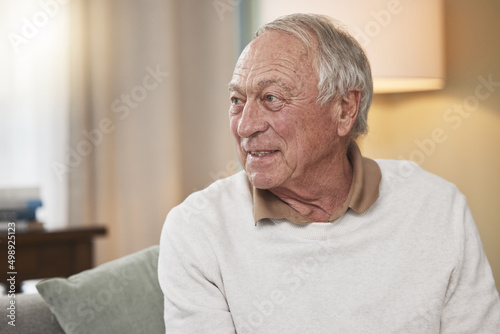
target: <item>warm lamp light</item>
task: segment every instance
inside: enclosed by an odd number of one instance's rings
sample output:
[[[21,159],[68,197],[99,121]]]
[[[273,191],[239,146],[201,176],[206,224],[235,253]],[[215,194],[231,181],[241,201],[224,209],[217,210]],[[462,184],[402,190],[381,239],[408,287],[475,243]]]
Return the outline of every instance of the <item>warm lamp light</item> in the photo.
[[[262,0],[260,6],[261,24],[271,21],[279,16],[298,12],[324,14],[338,20],[344,24],[349,32],[356,38],[365,49],[371,64],[374,83],[374,93],[394,93],[442,89],[444,85],[444,78],[443,7],[442,0],[420,0],[416,1],[408,0],[307,0]]]

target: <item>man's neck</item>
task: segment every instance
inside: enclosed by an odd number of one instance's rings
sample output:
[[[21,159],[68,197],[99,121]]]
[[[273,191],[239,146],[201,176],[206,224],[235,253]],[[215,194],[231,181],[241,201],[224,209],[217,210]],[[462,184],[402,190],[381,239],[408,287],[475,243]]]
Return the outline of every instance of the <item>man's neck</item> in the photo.
[[[353,176],[353,170],[346,153],[339,157],[327,168],[310,175],[307,179],[301,180],[297,184],[271,189],[270,191],[304,217],[316,222],[325,222],[343,205],[347,198],[350,190]]]

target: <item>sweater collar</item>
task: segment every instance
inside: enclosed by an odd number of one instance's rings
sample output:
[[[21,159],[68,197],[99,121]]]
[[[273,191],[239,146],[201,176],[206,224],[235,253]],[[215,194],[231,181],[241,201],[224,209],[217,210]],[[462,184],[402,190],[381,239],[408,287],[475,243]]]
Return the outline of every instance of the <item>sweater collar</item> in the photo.
[[[346,200],[342,206],[329,217],[328,221],[331,222],[343,216],[349,208],[358,213],[362,213],[366,211],[375,203],[379,196],[379,188],[381,180],[381,172],[378,164],[374,161],[362,156],[358,146],[354,141],[351,141],[347,154],[350,162],[353,168],[353,177],[350,190]],[[294,223],[301,224],[312,223],[310,219],[304,217],[268,190],[258,189],[250,185],[252,189],[254,206],[253,210],[255,222],[255,224],[262,219],[268,218],[275,219],[286,219]]]

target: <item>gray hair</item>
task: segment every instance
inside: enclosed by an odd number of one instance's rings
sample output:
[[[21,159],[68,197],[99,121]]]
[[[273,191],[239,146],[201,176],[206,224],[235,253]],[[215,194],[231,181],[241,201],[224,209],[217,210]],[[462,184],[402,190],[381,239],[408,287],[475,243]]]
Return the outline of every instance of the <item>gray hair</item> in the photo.
[[[370,64],[360,44],[344,29],[340,23],[324,15],[310,14],[291,14],[279,18],[261,27],[255,34],[255,38],[267,31],[277,31],[291,34],[300,39],[308,49],[312,49],[310,39],[315,37],[317,42],[318,54],[315,64],[316,71],[319,78],[318,87],[319,92],[317,100],[318,104],[323,105],[335,99],[347,95],[351,90],[358,89],[361,93],[361,99],[357,118],[351,130],[350,136],[354,139],[367,132],[367,115],[372,101],[373,87]]]

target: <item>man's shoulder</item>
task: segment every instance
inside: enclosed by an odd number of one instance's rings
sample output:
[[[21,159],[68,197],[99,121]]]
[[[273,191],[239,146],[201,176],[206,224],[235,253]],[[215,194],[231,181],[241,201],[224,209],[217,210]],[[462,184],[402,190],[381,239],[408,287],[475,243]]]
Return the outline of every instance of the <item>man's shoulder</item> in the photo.
[[[204,189],[192,193],[180,204],[171,210],[167,216],[167,220],[177,220],[189,224],[194,221],[198,226],[200,221],[209,222],[219,222],[226,220],[226,216],[230,215],[235,211],[241,213],[247,211],[252,210],[252,195],[248,180],[244,171],[241,171],[231,176],[217,180]]]
[[[196,202],[201,198],[204,198],[208,200],[214,200],[222,204],[226,204],[226,201],[232,201],[236,199],[236,197],[247,197],[251,200],[251,194],[249,182],[245,172],[241,171],[228,177],[222,178],[215,181],[202,190],[194,192],[187,197],[184,203],[189,204]]]
[[[452,183],[437,175],[427,171],[414,162],[405,160],[376,159],[382,173],[382,182],[381,186],[392,189],[397,189],[404,191],[416,192],[426,194],[430,194],[434,193],[438,194],[449,193],[460,193],[457,187]]]
[[[467,199],[454,184],[437,175],[428,172],[415,163],[409,161],[377,160],[382,172],[382,181],[380,187],[380,196],[377,204],[386,219],[390,216],[398,222],[403,221],[410,225],[415,225],[425,230],[436,232],[436,235],[448,235],[452,233],[457,236],[462,228],[464,210],[467,206]]]

